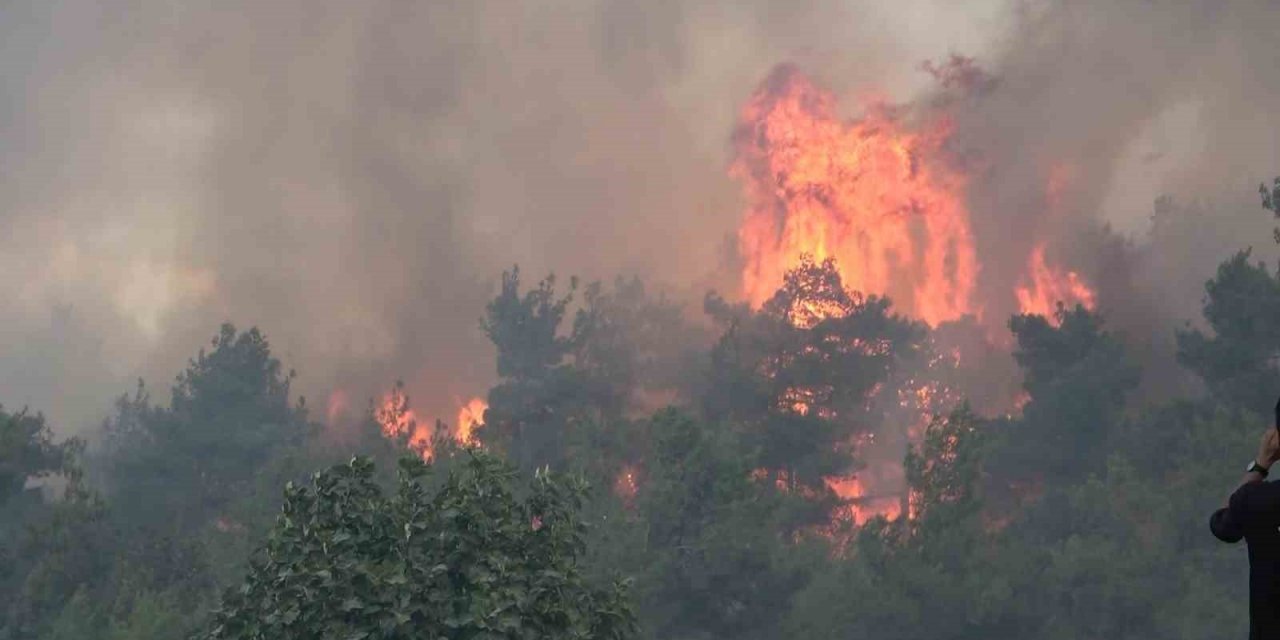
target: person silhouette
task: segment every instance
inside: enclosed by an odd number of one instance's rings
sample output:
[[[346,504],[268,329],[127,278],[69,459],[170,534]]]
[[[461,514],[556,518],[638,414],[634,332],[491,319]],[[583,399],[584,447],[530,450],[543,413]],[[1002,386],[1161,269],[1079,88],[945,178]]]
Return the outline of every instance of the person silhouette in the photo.
[[[1280,455],[1280,399],[1275,406],[1275,424],[1268,427],[1262,435],[1256,456],[1250,461],[1242,481],[1228,499],[1226,506],[1215,511],[1210,518],[1210,528],[1214,536],[1227,543],[1238,543],[1242,538],[1246,541],[1250,566],[1249,590],[1250,640],[1280,640],[1280,483],[1264,482],[1270,469]]]

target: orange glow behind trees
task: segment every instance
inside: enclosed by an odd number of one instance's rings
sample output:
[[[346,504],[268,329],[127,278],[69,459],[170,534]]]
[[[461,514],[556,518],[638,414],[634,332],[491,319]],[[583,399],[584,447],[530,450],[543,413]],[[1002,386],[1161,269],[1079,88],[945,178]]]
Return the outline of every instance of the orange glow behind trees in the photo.
[[[420,421],[410,405],[402,383],[397,383],[382,399],[374,409],[373,417],[385,437],[404,441],[411,449],[418,453],[426,460],[431,460],[434,454],[433,439],[448,427],[439,421],[435,421],[434,426]],[[457,419],[457,424],[451,436],[459,445],[472,446],[478,444],[473,437],[474,429],[483,423],[483,416],[489,405],[481,398],[475,397],[459,408]]]
[[[967,199],[970,178],[951,153],[951,123],[940,109],[914,113],[882,103],[867,104],[857,119],[841,119],[834,95],[785,64],[772,71],[742,109],[733,138],[735,155],[729,172],[742,183],[748,207],[737,233],[743,295],[750,306],[802,333],[813,331],[841,344],[817,343],[762,359],[760,373],[777,379],[780,387],[769,401],[777,421],[835,425],[860,435],[834,444],[862,464],[811,477],[805,490],[819,494],[827,488],[844,502],[835,516],[861,524],[873,517],[911,517],[905,498],[906,479],[897,449],[919,441],[936,414],[959,401],[943,376],[958,367],[959,351],[947,358],[937,354],[910,375],[879,381],[853,399],[814,371],[831,366],[831,359],[867,358],[868,362],[897,358],[886,338],[839,335],[833,328],[869,303],[933,327],[969,316],[980,321],[984,307],[1007,310],[1011,301],[976,297],[980,268]],[[1096,294],[1077,273],[1047,263],[1045,241],[1035,243],[1012,292],[1021,313],[1053,317],[1058,303],[1095,309]],[[489,405],[479,396],[460,405],[453,433],[437,433],[443,426],[419,425],[398,385],[375,413],[384,434],[401,439],[430,459],[433,438],[446,436],[463,445],[476,445],[474,433]],[[1045,205],[1049,211],[1061,210],[1075,172],[1069,163],[1057,163],[1045,174]],[[628,502],[641,490],[635,467],[626,467],[615,477],[614,493]],[[797,482],[782,459],[759,471],[793,489]],[[859,439],[884,428],[882,442],[873,447]],[[879,408],[891,408],[878,425],[867,421]],[[547,308],[563,316],[567,298]],[[787,376],[777,377],[776,371],[791,368]]]

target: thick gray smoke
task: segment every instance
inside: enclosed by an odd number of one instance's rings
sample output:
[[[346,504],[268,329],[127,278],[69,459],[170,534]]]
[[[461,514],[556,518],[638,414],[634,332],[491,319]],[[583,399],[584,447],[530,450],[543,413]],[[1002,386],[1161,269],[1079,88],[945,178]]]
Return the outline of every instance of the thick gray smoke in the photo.
[[[109,399],[142,375],[159,391],[223,320],[262,327],[320,413],[331,388],[347,388],[355,404],[401,376],[424,414],[449,417],[456,401],[487,389],[493,357],[476,323],[502,269],[519,262],[525,274],[640,275],[696,297],[710,286],[733,289],[721,268],[725,244],[742,214],[738,187],[724,174],[735,111],[773,64],[789,60],[850,99],[873,92],[907,102],[929,85],[919,63],[963,52],[1001,79],[998,90],[960,109],[960,142],[985,150],[989,173],[974,195],[975,224],[1009,231],[1047,223],[1038,207],[1048,164],[1063,159],[1077,170],[1064,230],[1083,220],[1107,219],[1142,239],[1153,199],[1163,191],[1216,217],[1209,237],[1173,237],[1163,255],[1175,267],[1152,269],[1143,286],[1170,288],[1171,313],[1191,314],[1201,284],[1224,251],[1247,244],[1269,246],[1268,224],[1252,198],[1256,183],[1280,169],[1277,140],[1277,13],[1264,2],[1204,2],[1165,7],[1146,2],[980,3],[761,0],[701,3],[614,0],[405,2],[397,0],[153,1],[21,0],[0,6],[0,384],[0,402],[44,409],[62,430],[78,431],[102,417]],[[991,243],[987,282],[1011,282],[1021,252]]]
[[[1280,128],[1274,116],[1280,106],[1280,83],[1266,77],[1280,58],[1280,49],[1270,31],[1280,22],[1280,10],[1268,2],[1066,2],[1024,6],[1013,28],[1001,38],[988,65],[998,79],[999,87],[960,109],[958,132],[965,146],[981,149],[983,168],[972,198],[980,253],[988,270],[982,284],[1008,292],[1020,272],[1015,261],[1023,259],[1031,239],[1051,237],[1060,250],[1059,257],[1103,285],[1104,307],[1107,280],[1116,276],[1093,247],[1071,247],[1081,227],[1102,219],[1118,232],[1145,241],[1152,230],[1153,201],[1163,193],[1186,206],[1199,200],[1214,222],[1182,237],[1162,237],[1139,269],[1147,287],[1160,287],[1164,313],[1186,317],[1195,312],[1202,284],[1225,253],[1250,245],[1271,256],[1267,217],[1259,206],[1256,186],[1280,169]],[[1057,178],[1058,203],[1046,203],[1046,187]]]

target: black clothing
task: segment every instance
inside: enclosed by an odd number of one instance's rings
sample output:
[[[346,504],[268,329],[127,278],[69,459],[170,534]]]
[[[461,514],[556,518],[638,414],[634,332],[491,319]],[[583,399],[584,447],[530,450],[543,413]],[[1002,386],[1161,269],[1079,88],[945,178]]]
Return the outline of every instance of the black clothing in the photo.
[[[1231,496],[1228,507],[1217,511],[1210,518],[1210,528],[1215,536],[1224,542],[1235,543],[1244,537],[1248,547],[1250,567],[1250,640],[1280,640],[1280,483],[1248,482],[1237,489]]]

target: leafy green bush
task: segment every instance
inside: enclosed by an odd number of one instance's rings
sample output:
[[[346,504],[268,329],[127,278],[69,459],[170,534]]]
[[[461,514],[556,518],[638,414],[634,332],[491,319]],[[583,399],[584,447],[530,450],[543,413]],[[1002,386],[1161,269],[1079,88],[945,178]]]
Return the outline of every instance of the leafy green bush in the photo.
[[[283,512],[242,587],[228,591],[205,637],[211,639],[512,638],[626,638],[635,626],[622,581],[602,589],[587,585],[578,566],[585,526],[577,515],[586,486],[580,480],[562,480],[545,471],[536,474],[526,497],[518,498],[511,485],[515,474],[505,463],[480,451],[466,451],[466,461],[435,490],[428,485],[432,468],[416,458],[401,460],[397,493],[387,496],[374,480],[373,463],[360,457],[315,475],[313,486],[287,486]]]

